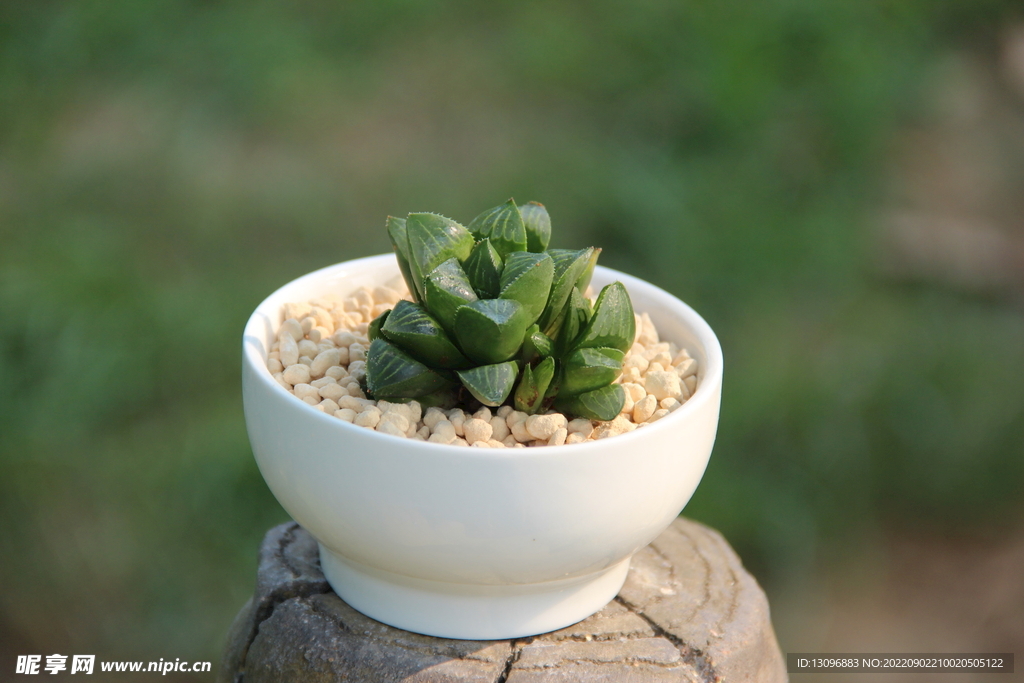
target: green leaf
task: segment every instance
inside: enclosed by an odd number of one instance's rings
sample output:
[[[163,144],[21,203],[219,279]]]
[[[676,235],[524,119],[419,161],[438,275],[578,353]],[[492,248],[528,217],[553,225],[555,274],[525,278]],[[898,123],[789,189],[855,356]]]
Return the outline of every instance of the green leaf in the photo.
[[[398,402],[407,402],[411,400],[416,400],[421,406],[423,410],[430,407],[436,407],[446,410],[456,407],[459,403],[459,390],[457,386],[439,390],[439,391],[417,397],[414,399],[396,398],[388,399],[389,401]]]
[[[518,251],[507,256],[500,280],[500,298],[514,300],[524,307],[526,316],[531,324],[541,315],[548,299],[552,281],[554,265],[552,259],[545,253],[537,253]]]
[[[544,205],[536,202],[530,202],[519,207],[519,209],[527,232],[527,250],[531,252],[542,252],[547,248],[551,235],[551,224],[550,217]]]
[[[576,342],[575,347],[584,347],[588,348],[605,347],[618,349],[624,352],[629,350],[635,340],[635,320],[630,298],[624,286],[619,282],[615,282],[603,288],[597,300],[592,317]]]
[[[512,359],[519,351],[529,321],[523,316],[523,309],[516,301],[501,299],[485,300],[481,299],[465,305],[457,310],[454,329],[457,342],[467,356],[476,363],[487,364],[500,363]]]
[[[384,324],[393,309],[389,309],[382,312],[379,316],[369,323],[367,331],[367,336],[370,341],[381,336],[380,333],[380,329]]]
[[[598,258],[602,250],[595,247],[589,257],[589,261],[575,284],[580,290],[580,291],[585,293],[587,288],[590,283]]]
[[[612,384],[601,388],[573,396],[564,396],[560,393],[553,406],[561,412],[586,418],[605,421],[614,419],[621,411],[625,400],[625,393],[621,384]]]
[[[560,249],[547,251],[554,263],[554,274],[550,294],[545,309],[538,322],[546,334],[553,336],[557,329],[554,324],[569,298],[572,290],[591,262],[595,249],[591,247],[583,250],[570,250]],[[585,286],[579,290],[584,291]]]
[[[411,273],[422,286],[423,279],[440,264],[452,258],[463,261],[469,256],[474,245],[473,237],[464,227],[452,220],[436,214],[428,213],[410,213],[406,221],[406,230],[409,244],[408,255]]]
[[[497,298],[500,291],[500,279],[503,267],[502,259],[491,243],[488,237],[476,244],[470,255],[463,265],[464,269],[473,288],[481,298],[490,299]]]
[[[514,361],[479,366],[468,370],[463,370],[456,373],[463,385],[478,401],[487,406],[498,406],[502,404],[511,392],[519,371],[518,364]]]
[[[386,224],[388,235],[396,254],[396,259],[403,277],[413,297],[417,302],[422,301],[422,285],[418,278],[412,274],[409,258],[409,244],[406,223],[405,219],[388,216]]]
[[[482,213],[471,221],[468,228],[478,240],[489,238],[493,246],[503,258],[513,251],[525,251],[527,247],[527,235],[526,228],[519,210],[514,201],[511,199],[505,203]]]
[[[556,355],[562,356],[576,347],[581,332],[586,326],[590,318],[590,302],[580,292],[578,288],[572,287],[570,298],[566,305],[561,320],[556,346]]]
[[[622,373],[623,352],[613,348],[579,348],[564,359],[562,379],[559,390],[561,394],[572,395],[594,390],[607,385],[614,381]]]
[[[467,303],[476,301],[477,297],[466,274],[456,258],[452,258],[442,263],[432,270],[423,281],[424,297],[428,312],[451,334],[454,330],[456,311]]]
[[[413,357],[431,367],[449,369],[469,368],[471,364],[448,338],[437,321],[433,319],[421,305],[402,300],[397,303],[388,316],[381,330],[387,339],[397,344]]]
[[[551,339],[539,331],[539,326],[535,324],[528,329],[525,335],[522,347],[521,358],[524,362],[530,362],[539,357],[549,357],[553,355],[554,351],[554,345]]]
[[[555,369],[555,362],[553,358],[547,357],[533,369],[529,364],[525,366],[518,386],[516,390],[514,401],[516,410],[532,414],[536,413],[542,405],[544,397],[554,375]]]
[[[367,357],[366,372],[366,383],[368,392],[376,399],[397,397],[412,398],[434,393],[452,385],[448,379],[419,362],[397,347],[380,337],[371,342]]]

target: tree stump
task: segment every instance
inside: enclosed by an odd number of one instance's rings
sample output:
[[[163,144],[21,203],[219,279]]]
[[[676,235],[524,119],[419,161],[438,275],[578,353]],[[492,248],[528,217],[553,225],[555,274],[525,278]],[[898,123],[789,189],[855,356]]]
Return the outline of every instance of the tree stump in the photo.
[[[229,632],[218,680],[225,683],[318,682],[334,681],[431,683],[650,682],[786,682],[786,668],[771,624],[766,596],[720,533],[681,517],[651,544],[634,556],[628,577],[618,596],[600,612],[570,627],[535,637],[501,641],[464,641],[422,636],[381,624],[352,609],[334,593],[321,572],[316,541],[294,522],[270,529],[261,547],[255,594],[237,616]]]

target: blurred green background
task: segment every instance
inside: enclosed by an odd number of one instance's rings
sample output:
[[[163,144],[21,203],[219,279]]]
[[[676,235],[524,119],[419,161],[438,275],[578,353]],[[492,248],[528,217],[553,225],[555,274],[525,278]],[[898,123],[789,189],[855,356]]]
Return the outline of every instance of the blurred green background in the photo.
[[[509,197],[544,202],[554,218],[557,246],[602,245],[602,263],[644,277],[693,304],[718,332],[727,359],[719,439],[705,479],[685,513],[723,531],[770,594],[783,650],[809,651],[809,625],[842,618],[829,595],[883,585],[870,576],[916,538],[940,544],[952,559],[1023,536],[1024,500],[1024,38],[1019,1],[781,0],[761,3],[646,0],[635,2],[192,2],[107,0],[0,4],[0,652],[5,677],[16,653],[95,653],[105,659],[216,659],[230,620],[252,591],[257,547],[266,528],[287,518],[265,486],[252,459],[240,407],[240,331],[254,305],[291,278],[338,261],[388,251],[383,217],[428,209],[463,221]],[[994,648],[1024,632],[1012,618],[984,641]]]

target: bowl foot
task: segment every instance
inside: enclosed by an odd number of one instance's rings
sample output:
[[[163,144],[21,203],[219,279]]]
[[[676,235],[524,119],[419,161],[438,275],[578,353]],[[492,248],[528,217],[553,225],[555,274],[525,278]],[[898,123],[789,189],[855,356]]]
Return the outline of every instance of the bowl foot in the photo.
[[[630,557],[597,573],[569,579],[533,584],[488,585],[447,583],[408,577],[370,568],[338,555],[320,544],[320,556],[323,573],[336,593],[351,606],[369,617],[398,628],[431,636],[472,640],[506,639],[540,634],[568,626],[589,616],[604,607],[621,589],[629,569]]]

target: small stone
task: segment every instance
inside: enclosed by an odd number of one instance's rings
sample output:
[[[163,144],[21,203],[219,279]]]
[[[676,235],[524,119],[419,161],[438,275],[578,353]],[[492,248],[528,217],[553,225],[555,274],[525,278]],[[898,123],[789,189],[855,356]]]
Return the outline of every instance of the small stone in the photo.
[[[464,425],[464,432],[466,440],[472,445],[480,441],[487,441],[492,437],[493,428],[489,422],[478,418],[473,418],[466,421]]]
[[[645,377],[645,387],[649,395],[652,395],[659,401],[669,397],[678,398],[682,391],[680,387],[680,379],[674,372],[668,371],[653,372],[649,371]]]
[[[558,429],[566,427],[567,421],[564,415],[555,413],[544,415],[532,415],[526,419],[526,429],[534,439],[546,441],[552,437]]]

